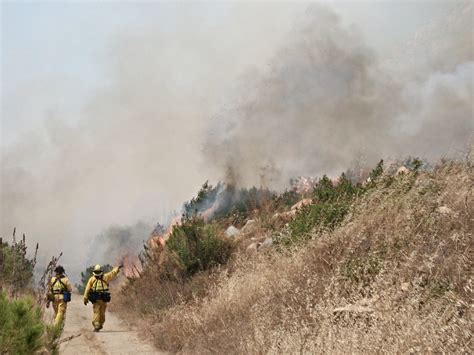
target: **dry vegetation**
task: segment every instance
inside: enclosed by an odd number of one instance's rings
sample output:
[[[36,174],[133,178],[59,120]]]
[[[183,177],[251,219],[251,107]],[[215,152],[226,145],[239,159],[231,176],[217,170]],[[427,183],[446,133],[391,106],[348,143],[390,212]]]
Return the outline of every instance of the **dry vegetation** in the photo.
[[[58,259],[53,257],[37,287],[34,284],[34,270],[39,246],[37,243],[34,255],[31,259],[28,257],[26,239],[25,235],[20,239],[16,240],[16,227],[13,232],[11,245],[0,238],[0,354],[53,354],[57,353],[57,343],[62,332],[62,328],[49,325],[44,312],[44,298],[47,283]]]
[[[316,228],[307,242],[286,248],[275,248],[269,252],[250,255],[237,251],[226,265],[196,274],[191,278],[164,282],[155,276],[160,273],[150,271],[134,282],[120,297],[118,307],[125,316],[141,314],[142,319],[139,324],[146,335],[152,337],[157,347],[164,350],[187,353],[285,353],[306,352],[331,353],[354,352],[447,352],[472,353],[472,256],[474,221],[474,175],[471,165],[449,161],[429,172],[412,171],[395,177],[382,175],[368,192],[356,198],[341,225],[333,230]]]

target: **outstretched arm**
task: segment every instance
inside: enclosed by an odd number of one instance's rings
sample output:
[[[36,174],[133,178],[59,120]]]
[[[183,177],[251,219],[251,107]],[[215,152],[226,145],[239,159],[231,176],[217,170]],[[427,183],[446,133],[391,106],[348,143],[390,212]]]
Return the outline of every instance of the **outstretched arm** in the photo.
[[[104,275],[103,279],[107,282],[109,282],[113,280],[118,274],[120,270],[120,267],[114,267],[111,271],[105,274]]]

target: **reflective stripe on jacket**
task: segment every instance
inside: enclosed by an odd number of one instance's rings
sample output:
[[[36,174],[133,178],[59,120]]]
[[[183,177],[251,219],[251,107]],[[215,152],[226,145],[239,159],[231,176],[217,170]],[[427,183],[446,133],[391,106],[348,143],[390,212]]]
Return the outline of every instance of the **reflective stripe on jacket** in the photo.
[[[63,276],[58,278],[53,276],[49,284],[49,291],[54,294],[61,294],[67,291],[72,293],[72,287],[67,277]]]
[[[98,292],[102,292],[109,289],[108,288],[108,283],[114,279],[117,275],[119,273],[119,269],[118,267],[114,267],[110,272],[104,274],[102,278],[98,278],[95,276],[91,276],[87,283],[86,288],[84,292],[84,300],[88,300],[89,294],[91,291]],[[99,282],[103,280],[103,283]],[[105,290],[104,286],[107,287]]]
[[[103,278],[94,276],[95,279],[91,287],[91,291],[96,292],[104,292],[109,290],[109,286],[108,284]]]

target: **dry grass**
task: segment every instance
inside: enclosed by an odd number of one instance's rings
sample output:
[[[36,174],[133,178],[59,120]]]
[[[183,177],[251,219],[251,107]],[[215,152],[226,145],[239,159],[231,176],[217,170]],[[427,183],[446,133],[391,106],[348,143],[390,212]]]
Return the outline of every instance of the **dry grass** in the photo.
[[[213,274],[203,274],[191,282],[200,292],[191,291],[180,301],[161,308],[150,301],[142,327],[154,340],[157,347],[164,350],[187,353],[265,353],[428,352],[445,352],[468,353],[473,352],[472,339],[472,260],[474,221],[473,168],[461,163],[448,163],[429,173],[409,174],[380,181],[376,189],[355,202],[352,212],[341,227],[330,233],[320,232],[304,247],[287,252],[252,256],[239,255],[227,267]],[[132,300],[129,310],[133,311],[147,298],[152,297],[152,291],[143,290],[143,297]]]

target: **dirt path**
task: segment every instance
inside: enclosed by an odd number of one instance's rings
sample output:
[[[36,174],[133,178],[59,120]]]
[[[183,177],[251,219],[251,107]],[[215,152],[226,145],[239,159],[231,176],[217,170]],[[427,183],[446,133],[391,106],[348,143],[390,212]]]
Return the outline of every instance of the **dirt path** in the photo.
[[[91,322],[92,316],[92,307],[90,303],[87,307],[82,304],[82,296],[74,294],[71,301],[68,305],[66,323],[62,338],[66,338],[73,335],[82,334],[67,342],[60,345],[60,354],[163,354],[155,349],[149,344],[140,339],[135,331],[131,329],[112,313],[107,311],[104,329],[98,333],[94,333]]]

